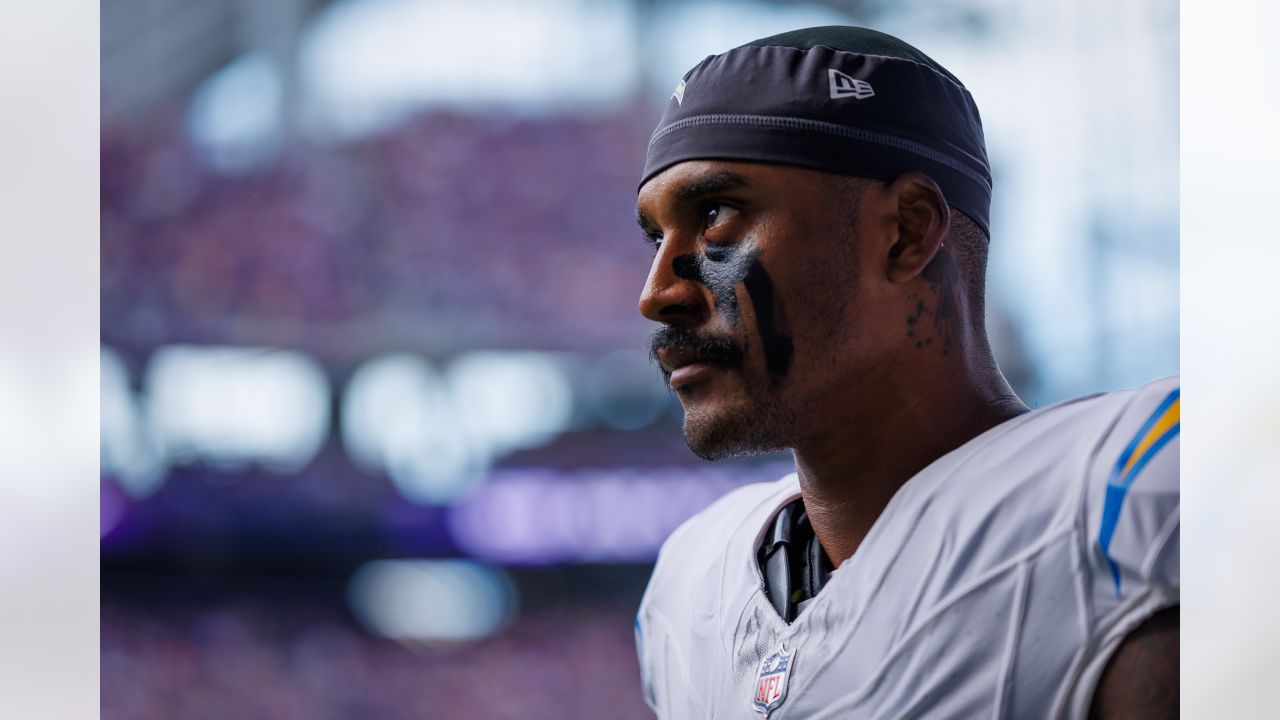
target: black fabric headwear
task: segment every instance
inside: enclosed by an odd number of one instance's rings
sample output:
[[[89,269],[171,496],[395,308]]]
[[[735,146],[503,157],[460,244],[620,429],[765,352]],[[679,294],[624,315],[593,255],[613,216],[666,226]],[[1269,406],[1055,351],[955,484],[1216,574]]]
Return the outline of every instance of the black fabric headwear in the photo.
[[[688,72],[677,87],[649,143],[641,185],[668,167],[685,160],[714,159],[775,163],[888,181],[911,169],[924,172],[937,183],[949,204],[968,215],[988,234],[992,184],[979,113],[970,93],[953,75],[915,48],[890,35],[858,27],[827,26],[794,31],[763,39],[707,58]]]

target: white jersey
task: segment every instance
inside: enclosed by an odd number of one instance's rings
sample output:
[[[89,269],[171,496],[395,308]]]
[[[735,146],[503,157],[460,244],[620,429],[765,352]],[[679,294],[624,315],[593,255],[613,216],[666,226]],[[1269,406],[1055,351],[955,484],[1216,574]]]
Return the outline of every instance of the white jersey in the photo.
[[[1179,603],[1179,389],[1176,377],[1135,390],[1095,395],[1036,410],[995,427],[933,462],[898,490],[853,556],[844,561],[791,625],[784,622],[766,596],[756,552],[777,511],[800,495],[796,475],[734,490],[680,527],[664,544],[637,616],[636,633],[646,699],[660,718],[806,718],[1084,718],[1103,667],[1123,637],[1158,609]]]

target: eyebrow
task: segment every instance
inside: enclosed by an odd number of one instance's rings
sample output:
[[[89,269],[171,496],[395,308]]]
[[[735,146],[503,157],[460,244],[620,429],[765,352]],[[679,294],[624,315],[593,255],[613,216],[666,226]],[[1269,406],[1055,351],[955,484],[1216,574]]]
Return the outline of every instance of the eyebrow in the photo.
[[[723,192],[749,186],[748,180],[740,174],[726,169],[719,169],[697,177],[678,187],[675,193],[676,199],[682,203],[705,195]]]
[[[652,221],[650,217],[641,210],[636,210],[636,221],[640,228],[646,233],[655,232],[657,225]]]
[[[742,174],[725,169],[719,169],[696,177],[677,187],[674,193],[676,201],[680,203],[686,203],[699,197],[751,186],[749,182]],[[657,224],[643,211],[637,210],[636,219],[639,226],[647,232],[657,228]]]

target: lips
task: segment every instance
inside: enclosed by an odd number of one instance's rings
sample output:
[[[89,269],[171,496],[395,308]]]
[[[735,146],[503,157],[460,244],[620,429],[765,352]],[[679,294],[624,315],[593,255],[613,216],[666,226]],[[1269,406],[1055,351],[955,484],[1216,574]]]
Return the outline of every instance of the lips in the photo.
[[[677,368],[670,374],[668,382],[671,388],[675,390],[680,390],[710,376],[710,374],[716,371],[717,367],[704,362],[695,362],[690,364],[683,365]]]
[[[725,367],[721,360],[708,355],[699,353],[690,348],[680,346],[659,350],[657,354],[660,367],[667,376],[668,382],[672,389],[678,389],[707,377],[713,370]]]
[[[661,349],[657,353],[659,364],[665,373],[670,374],[682,367],[694,364],[709,363],[710,359],[699,355],[693,348],[676,346]]]

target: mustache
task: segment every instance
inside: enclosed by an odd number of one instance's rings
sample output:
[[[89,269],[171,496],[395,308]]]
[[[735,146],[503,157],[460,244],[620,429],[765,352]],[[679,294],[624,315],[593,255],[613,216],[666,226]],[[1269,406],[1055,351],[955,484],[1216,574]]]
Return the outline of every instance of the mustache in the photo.
[[[743,350],[732,340],[722,336],[701,334],[685,328],[670,326],[665,326],[653,332],[649,342],[649,354],[652,362],[658,366],[658,352],[669,348],[682,347],[692,352],[699,360],[728,368],[741,366],[743,359]],[[668,372],[659,365],[660,370],[664,376],[669,376]]]

